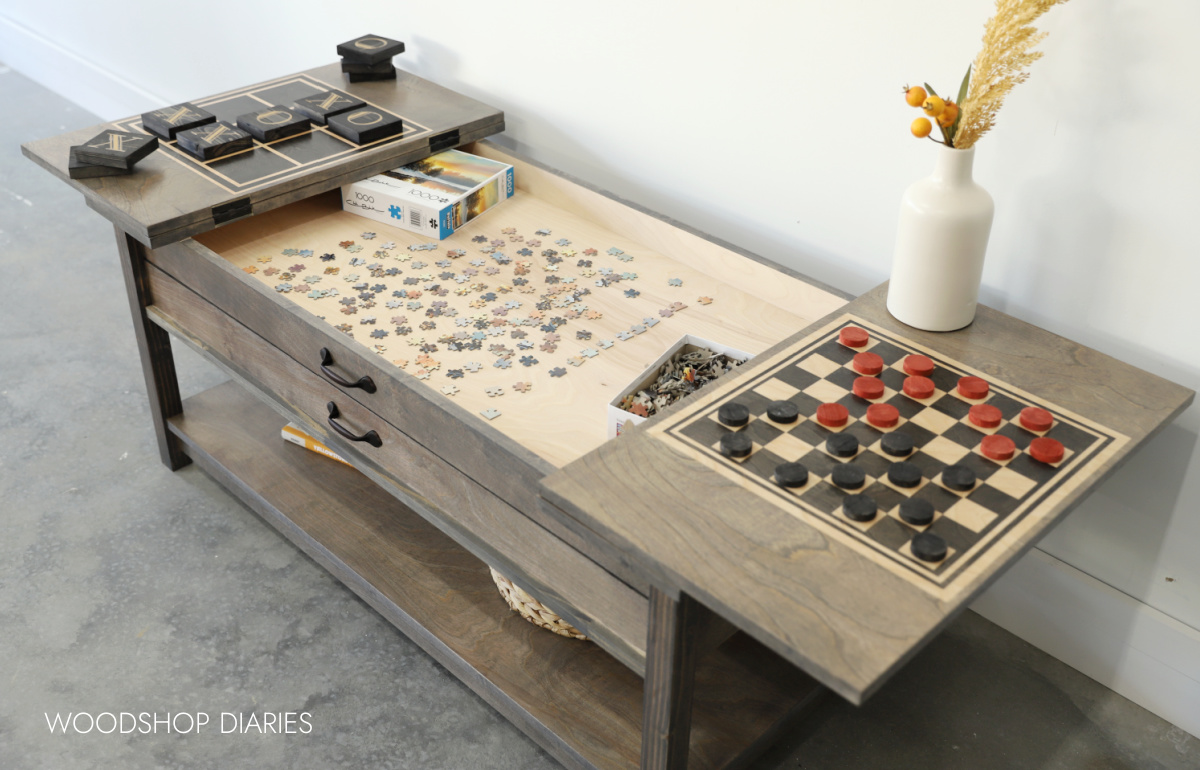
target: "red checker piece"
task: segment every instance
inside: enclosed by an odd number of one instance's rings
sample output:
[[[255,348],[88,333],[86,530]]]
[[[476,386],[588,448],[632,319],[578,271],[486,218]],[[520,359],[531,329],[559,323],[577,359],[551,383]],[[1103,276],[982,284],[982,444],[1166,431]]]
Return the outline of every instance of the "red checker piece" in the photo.
[[[1059,462],[1064,458],[1065,452],[1062,443],[1054,439],[1044,437],[1040,437],[1032,440],[1029,446],[1029,454],[1036,460],[1045,463],[1051,464]]]
[[[906,378],[903,384],[903,390],[906,395],[916,399],[924,399],[929,398],[935,393],[935,385],[933,381],[927,377],[914,375]]]
[[[845,327],[839,331],[839,341],[846,346],[856,348],[864,347],[869,341],[869,334],[863,329],[856,327]]]
[[[1020,423],[1023,427],[1031,431],[1038,432],[1043,432],[1047,431],[1052,427],[1054,420],[1053,416],[1047,411],[1043,409],[1035,407],[1026,407],[1021,412],[1019,417]]]
[[[917,354],[913,354],[906,357],[904,361],[903,368],[907,374],[925,377],[929,377],[934,371],[934,364],[930,358],[926,356]]]
[[[879,428],[888,428],[893,427],[899,422],[899,412],[897,408],[889,404],[873,404],[868,407],[866,414],[866,418],[869,424]]]
[[[960,378],[958,385],[958,391],[963,397],[975,400],[983,399],[988,395],[990,388],[989,384],[981,378],[972,376]]]
[[[853,386],[853,391],[854,395],[867,400],[872,400],[877,399],[883,396],[885,388],[884,383],[880,380],[874,377],[863,376],[855,379]]]
[[[884,364],[883,359],[877,354],[869,352],[863,352],[855,355],[853,359],[853,368],[862,375],[877,375],[882,371]]]
[[[981,443],[980,448],[983,455],[991,459],[999,461],[1006,461],[1010,459],[1014,456],[1016,447],[1013,440],[1005,436],[996,434],[984,437]]]
[[[819,423],[827,427],[839,427],[843,426],[847,423],[849,415],[847,408],[843,405],[835,403],[827,403],[820,405],[817,409],[816,416]]]
[[[997,428],[1001,423],[1003,418],[1000,410],[994,406],[987,404],[979,404],[971,407],[969,411],[968,416],[971,422],[976,425],[983,428]]]

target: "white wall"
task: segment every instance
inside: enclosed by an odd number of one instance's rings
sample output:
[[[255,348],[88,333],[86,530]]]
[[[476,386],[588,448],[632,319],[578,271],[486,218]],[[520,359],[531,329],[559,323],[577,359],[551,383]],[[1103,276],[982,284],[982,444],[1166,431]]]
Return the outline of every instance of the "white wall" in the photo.
[[[0,5],[0,59],[111,119],[334,61],[336,43],[371,31],[407,41],[400,66],[506,110],[507,145],[626,197],[853,293],[886,279],[900,194],[931,168],[933,146],[907,135],[914,112],[901,100],[901,85],[929,80],[941,92],[955,90],[993,7],[989,0],[664,2],[612,0],[602,3],[460,0],[456,3],[305,0],[271,4],[217,0],[201,8],[128,0],[119,7],[82,1]],[[1040,26],[1050,34],[1030,81],[1014,90],[995,130],[977,145],[975,178],[992,192],[997,210],[984,280],[986,303],[1185,385],[1200,388],[1200,271],[1195,226],[1200,213],[1200,105],[1192,75],[1200,69],[1200,5],[1193,0],[1077,0],[1051,12]],[[1193,408],[1108,481],[1041,545],[1043,551],[1132,598],[1134,609],[1177,621],[1186,634],[1200,627],[1200,457],[1200,409]]]

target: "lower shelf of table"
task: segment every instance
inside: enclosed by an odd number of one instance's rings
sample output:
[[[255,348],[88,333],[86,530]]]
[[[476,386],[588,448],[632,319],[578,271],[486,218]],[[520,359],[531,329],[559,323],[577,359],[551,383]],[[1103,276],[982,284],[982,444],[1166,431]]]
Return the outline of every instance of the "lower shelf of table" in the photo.
[[[569,768],[634,768],[640,756],[643,681],[592,643],[562,638],[535,627],[512,613],[497,593],[485,564],[357,471],[282,440],[279,432],[285,421],[238,384],[228,382],[184,401],[184,414],[171,419],[170,428],[183,442],[188,456]],[[689,769],[741,767],[818,700],[822,687],[747,637],[739,633],[699,661]]]

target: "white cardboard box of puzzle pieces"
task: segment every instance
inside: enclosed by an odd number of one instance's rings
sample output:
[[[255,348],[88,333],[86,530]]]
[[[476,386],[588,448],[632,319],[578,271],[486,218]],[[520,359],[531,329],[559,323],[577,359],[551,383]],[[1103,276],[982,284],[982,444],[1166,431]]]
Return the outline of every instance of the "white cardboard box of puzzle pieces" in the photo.
[[[671,346],[639,375],[635,380],[619,391],[618,395],[607,404],[607,436],[610,440],[620,435],[626,428],[643,423],[649,418],[627,411],[620,406],[626,396],[635,395],[654,384],[664,366],[678,355],[703,348],[725,356],[740,364],[752,359],[753,355],[746,352],[689,334],[682,337]]]
[[[367,218],[442,240],[465,224],[514,195],[514,173],[511,165],[456,150],[448,150],[413,163],[342,187],[343,209]]]

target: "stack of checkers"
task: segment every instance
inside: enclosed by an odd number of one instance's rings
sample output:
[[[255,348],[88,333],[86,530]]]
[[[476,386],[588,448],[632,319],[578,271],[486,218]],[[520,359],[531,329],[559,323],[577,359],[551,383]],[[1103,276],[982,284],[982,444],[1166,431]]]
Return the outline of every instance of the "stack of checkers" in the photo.
[[[106,130],[84,143],[70,148],[68,174],[71,179],[103,177],[130,174],[135,164],[158,148],[158,139],[154,136],[114,130]]]
[[[824,468],[818,471],[797,460],[774,466],[773,483],[798,494],[812,493],[815,506],[827,510],[829,495],[820,492],[821,478],[838,490],[840,516],[864,526],[876,520],[886,505],[868,493],[873,488],[900,502],[895,514],[918,532],[908,544],[912,558],[934,565],[946,560],[949,546],[943,537],[927,529],[943,509],[915,492],[937,477],[937,485],[951,493],[950,505],[976,491],[982,480],[976,471],[987,472],[1013,460],[1019,449],[1012,438],[997,431],[1005,420],[1001,410],[989,402],[990,383],[972,375],[958,378],[956,391],[973,431],[955,432],[953,440],[935,436],[913,423],[919,410],[930,408],[940,393],[933,379],[936,364],[927,356],[914,354],[903,357],[903,381],[889,379],[912,403],[901,401],[905,415],[886,394],[892,392],[880,377],[888,366],[879,354],[864,350],[854,353],[849,365],[853,368],[852,394],[866,409],[857,412],[870,428],[850,426],[855,420],[843,402],[815,403],[805,415],[794,401],[778,400],[766,405],[765,422],[788,429],[804,417],[820,426],[820,430],[793,431],[793,437],[801,433],[823,445],[823,451],[809,455]],[[753,435],[762,435],[770,429],[755,430],[750,424],[754,417],[746,404],[731,401],[721,404],[715,418],[728,431],[721,434],[716,449],[727,458],[742,464],[756,451]],[[1022,451],[1036,464],[1053,469],[1064,460],[1064,444],[1044,434],[1057,424],[1050,411],[1027,405],[1014,417],[1022,430],[1034,435]],[[957,462],[939,463],[937,471],[930,472],[927,444],[941,441],[944,449],[965,441],[996,466],[982,465],[968,453]],[[860,350],[867,347],[871,336],[861,328],[849,326],[840,329],[837,342],[846,348]],[[860,439],[874,445],[869,453]],[[924,434],[922,441],[914,441],[914,434]]]
[[[337,52],[342,58],[341,69],[351,83],[367,81],[392,80],[396,79],[396,70],[392,63],[392,57],[405,51],[405,43],[376,35],[366,35],[337,46]]]

